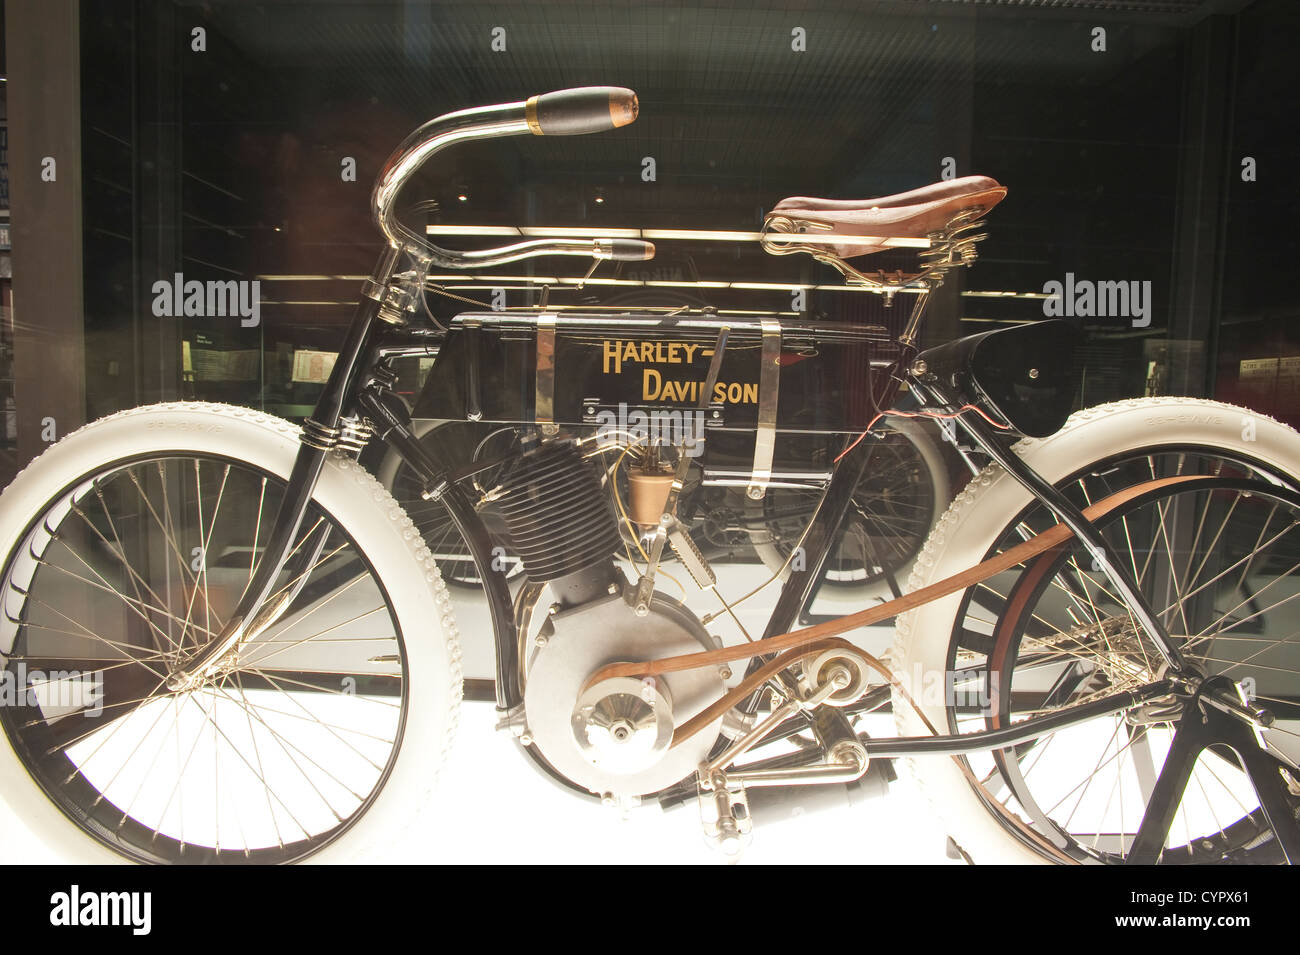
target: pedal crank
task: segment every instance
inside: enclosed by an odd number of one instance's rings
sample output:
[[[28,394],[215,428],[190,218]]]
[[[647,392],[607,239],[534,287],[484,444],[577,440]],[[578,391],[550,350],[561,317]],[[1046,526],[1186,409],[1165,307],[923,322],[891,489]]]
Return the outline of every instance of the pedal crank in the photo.
[[[701,819],[707,839],[734,861],[753,831],[746,792],[748,787],[775,787],[856,782],[866,774],[870,763],[867,750],[854,733],[841,709],[865,693],[864,666],[850,650],[821,653],[804,673],[818,681],[802,696],[795,695],[775,707],[767,717],[739,735],[725,751],[700,766],[698,779]],[[801,712],[810,714],[810,725],[826,760],[812,765],[749,769],[728,769],[738,758],[768,737],[776,728]]]

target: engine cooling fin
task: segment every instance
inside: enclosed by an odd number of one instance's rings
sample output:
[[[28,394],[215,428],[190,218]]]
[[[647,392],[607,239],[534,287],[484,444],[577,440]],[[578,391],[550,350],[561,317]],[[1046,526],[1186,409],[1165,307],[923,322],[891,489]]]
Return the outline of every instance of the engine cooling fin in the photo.
[[[599,564],[607,564],[619,548],[621,540],[612,506],[594,470],[584,461],[574,444],[554,442],[524,456],[502,483],[503,492],[496,502],[529,578],[536,582],[551,582],[576,574]]]

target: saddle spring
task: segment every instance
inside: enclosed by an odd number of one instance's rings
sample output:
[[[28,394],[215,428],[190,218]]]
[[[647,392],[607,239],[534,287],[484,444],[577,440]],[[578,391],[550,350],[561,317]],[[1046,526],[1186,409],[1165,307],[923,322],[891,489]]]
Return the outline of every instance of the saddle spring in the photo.
[[[950,269],[972,265],[978,254],[976,244],[986,238],[989,234],[975,231],[986,226],[986,220],[980,218],[985,208],[977,206],[962,210],[949,221],[942,230],[927,235],[930,247],[918,253],[920,264],[918,272],[906,273],[900,270],[863,272],[823,246],[789,242],[773,242],[766,238],[769,233],[792,234],[816,230],[829,232],[829,227],[821,223],[778,215],[765,219],[760,245],[770,254],[781,255],[804,252],[840,271],[848,284],[885,295],[889,302],[899,290],[908,289],[928,291],[941,285],[945,275]]]

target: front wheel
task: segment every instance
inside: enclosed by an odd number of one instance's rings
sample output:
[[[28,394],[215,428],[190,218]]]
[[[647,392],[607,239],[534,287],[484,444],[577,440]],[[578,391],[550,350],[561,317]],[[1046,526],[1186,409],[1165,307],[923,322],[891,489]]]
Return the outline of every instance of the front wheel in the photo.
[[[258,566],[298,448],[296,429],[279,419],[227,405],[176,403],[134,409],[89,425],[42,454],[0,496],[0,654],[17,703],[0,711],[0,795],[46,846],[66,860],[212,863],[342,861],[392,843],[424,802],[454,727],[461,689],[457,632],[437,566],[411,522],[383,488],[353,461],[328,458],[294,548],[311,555],[298,578],[284,571],[276,592],[292,595],[286,608],[217,672],[192,689],[169,690],[168,678],[221,630]]]
[[[1293,527],[1300,528],[1294,493],[1300,469],[1300,435],[1271,419],[1213,401],[1169,398],[1119,402],[1078,413],[1050,439],[1020,441],[1016,453],[1082,507],[1143,481],[1183,474],[1216,475],[1222,486],[1157,494],[1128,506],[1099,527],[1187,657],[1209,675],[1220,674],[1251,687],[1280,718],[1267,740],[1282,779],[1294,787],[1300,691],[1300,641],[1292,624],[1300,563]],[[1104,576],[1072,541],[1027,569],[1014,568],[962,593],[924,605],[899,620],[894,656],[901,677],[934,727],[953,734],[993,728],[1159,679],[1160,657],[1110,593]],[[1122,861],[1131,847],[1181,714],[1178,699],[1144,705],[993,754],[970,756],[964,768],[950,758],[917,758],[909,766],[954,840],[974,862]],[[1278,854],[1242,765],[1222,746],[1203,752],[1170,829],[1161,862],[1272,861]],[[992,466],[972,481],[938,524],[908,585],[913,590],[965,570],[1054,522],[1012,477]],[[900,734],[927,735],[924,721],[896,694],[894,705]],[[1031,840],[1007,816],[1012,813],[1039,835]],[[1240,490],[1244,487],[1282,487],[1275,496]],[[969,784],[963,768],[984,784],[980,790]]]

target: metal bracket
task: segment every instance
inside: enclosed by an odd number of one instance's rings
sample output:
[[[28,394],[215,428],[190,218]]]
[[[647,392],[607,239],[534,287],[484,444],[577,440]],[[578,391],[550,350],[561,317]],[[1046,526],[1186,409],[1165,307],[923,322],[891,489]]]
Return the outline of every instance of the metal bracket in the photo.
[[[531,745],[532,741],[527,724],[527,715],[523,704],[519,703],[503,714],[494,726],[497,731],[506,732],[518,740],[523,746]]]
[[[536,328],[535,418],[544,435],[555,435],[559,430],[554,417],[556,327],[554,315],[545,313],[537,315]]]
[[[408,324],[407,313],[414,310],[415,305],[413,289],[393,284],[389,284],[380,289],[380,295],[376,300],[380,303],[377,316],[387,323],[400,326]]]
[[[466,345],[465,373],[466,377],[466,418],[471,421],[482,420],[482,401],[480,375],[480,358],[481,350],[480,341],[482,324],[481,320],[471,318],[462,320]]]
[[[762,500],[772,476],[772,466],[774,455],[779,393],[782,328],[780,322],[768,319],[761,321],[762,335],[759,383],[759,396],[753,465],[747,496],[751,500]]]

